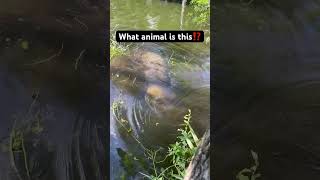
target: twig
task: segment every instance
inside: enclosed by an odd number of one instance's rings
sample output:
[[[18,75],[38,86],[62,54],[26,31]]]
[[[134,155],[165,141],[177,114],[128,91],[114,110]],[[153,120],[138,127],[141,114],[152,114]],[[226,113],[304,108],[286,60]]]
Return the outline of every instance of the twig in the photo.
[[[158,177],[162,177],[160,176],[164,175],[165,172],[172,167],[176,165],[171,165],[165,169],[160,173]]]
[[[139,173],[145,177],[146,177],[150,179],[152,179],[152,177],[141,172],[137,172]]]
[[[154,152],[154,156],[151,158],[153,158],[152,161],[155,175],[157,176],[155,177],[158,177],[157,170],[155,164],[156,157],[158,150]]]
[[[62,45],[59,51],[57,52],[59,53],[54,54],[51,56],[45,59],[39,61],[33,62],[35,63],[26,64],[24,65],[33,66],[31,65],[36,65],[51,61],[53,59],[61,55],[63,48],[63,42]]]
[[[39,90],[33,93],[36,93],[36,95],[31,104],[29,107],[28,112],[28,114],[30,114],[33,107],[38,99],[39,95]]]
[[[247,2],[247,5],[249,5],[255,0],[249,0],[251,1]]]
[[[25,138],[21,137],[21,144],[23,153],[24,159],[25,168],[27,173],[28,179],[30,180],[30,173],[28,165],[27,156],[26,150],[24,144],[24,139]]]
[[[85,49],[81,51],[75,62],[75,70],[77,70],[78,64],[83,54],[83,53],[87,50]]]
[[[56,23],[57,22],[69,28],[72,28],[72,25],[70,24],[68,24],[59,19],[56,19]]]
[[[174,54],[174,52],[172,52],[171,56],[169,58],[168,62],[171,63],[172,62],[172,58]]]
[[[88,26],[77,18],[78,17],[74,17],[74,20],[84,27],[85,27],[86,31],[88,31]]]

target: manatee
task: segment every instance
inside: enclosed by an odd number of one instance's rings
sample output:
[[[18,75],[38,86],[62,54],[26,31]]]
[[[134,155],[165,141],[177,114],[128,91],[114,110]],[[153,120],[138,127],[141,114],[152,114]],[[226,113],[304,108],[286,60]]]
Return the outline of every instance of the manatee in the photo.
[[[164,110],[170,108],[176,96],[171,87],[169,72],[169,68],[166,59],[160,55],[154,52],[143,50],[137,50],[130,55],[118,57],[113,59],[110,66],[110,70],[112,74],[112,79],[115,85],[119,87],[122,90],[132,95],[143,95],[146,97],[147,101],[151,107],[154,107],[159,110]]]

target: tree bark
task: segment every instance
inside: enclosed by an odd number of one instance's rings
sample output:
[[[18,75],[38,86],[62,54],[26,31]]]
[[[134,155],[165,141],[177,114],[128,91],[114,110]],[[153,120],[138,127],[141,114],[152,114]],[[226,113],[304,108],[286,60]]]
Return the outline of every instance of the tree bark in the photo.
[[[210,178],[210,129],[208,129],[203,136],[200,145],[199,143],[198,149],[196,153],[192,159],[186,172],[186,176],[185,176],[184,180],[209,180]]]

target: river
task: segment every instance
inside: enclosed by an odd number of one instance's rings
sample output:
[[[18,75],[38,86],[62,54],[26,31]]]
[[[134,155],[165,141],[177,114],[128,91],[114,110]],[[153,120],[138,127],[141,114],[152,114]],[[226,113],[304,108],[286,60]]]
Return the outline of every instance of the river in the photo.
[[[125,110],[120,116],[124,119],[128,120],[129,127],[133,132],[133,136],[146,147],[155,149],[159,148],[166,149],[170,143],[174,143],[177,135],[177,130],[183,122],[183,117],[188,108],[192,110],[192,124],[199,138],[209,125],[210,93],[210,48],[209,43],[135,43],[130,45],[129,51],[133,51],[138,49],[142,49],[160,54],[169,64],[173,58],[176,66],[171,65],[169,70],[171,75],[171,88],[176,93],[176,98],[174,106],[176,110],[160,114],[155,113],[149,106],[144,96],[135,96],[127,93],[117,86],[111,80],[111,94],[110,105],[120,101]],[[111,33],[115,33],[116,30],[194,30],[199,29],[192,21],[189,14],[191,10],[188,5],[182,4],[178,2],[172,2],[156,0],[139,0],[133,1],[111,0]],[[110,152],[111,162],[111,179],[114,179],[125,174],[127,169],[123,169],[123,158],[119,157],[119,150],[128,154],[132,154],[138,157],[143,155],[143,149],[139,146],[137,141],[129,137],[126,131],[121,130],[121,123],[118,123],[116,115],[110,113],[111,143],[111,148]],[[139,179],[139,171],[148,174],[143,168],[137,168],[131,177]]]

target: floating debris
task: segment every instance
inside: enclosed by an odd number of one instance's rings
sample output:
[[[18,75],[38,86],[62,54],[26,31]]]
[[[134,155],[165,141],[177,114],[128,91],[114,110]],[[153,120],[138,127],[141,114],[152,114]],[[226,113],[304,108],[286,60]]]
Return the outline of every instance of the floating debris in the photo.
[[[25,40],[21,42],[21,48],[25,50],[28,50],[29,48],[29,42]]]

